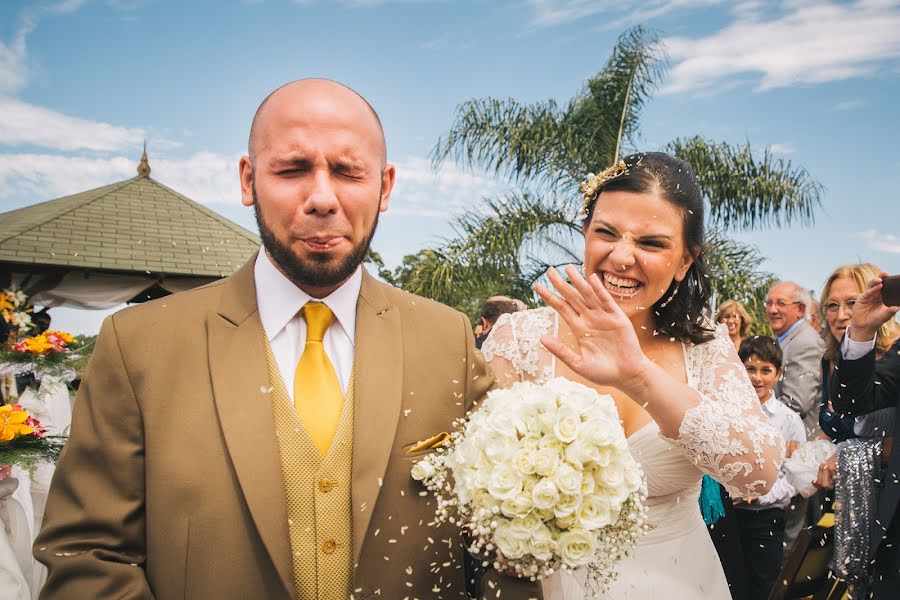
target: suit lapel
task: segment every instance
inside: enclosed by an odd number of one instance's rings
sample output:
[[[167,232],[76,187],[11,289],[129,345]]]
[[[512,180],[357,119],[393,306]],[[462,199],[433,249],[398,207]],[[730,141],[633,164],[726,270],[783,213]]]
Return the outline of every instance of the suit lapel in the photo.
[[[293,580],[290,542],[287,527],[287,512],[279,453],[277,446],[265,356],[264,332],[258,316],[253,273],[255,256],[226,283],[230,289],[223,291],[221,303],[217,311],[210,311],[207,316],[207,329],[210,372],[217,410],[227,448],[254,523],[286,590],[293,596],[295,588]]]
[[[357,564],[378,496],[393,446],[402,400],[402,377],[403,373],[401,329],[398,310],[389,303],[380,284],[364,271],[360,295],[357,306],[356,345],[354,364],[354,384],[355,392],[352,475],[353,562]]]

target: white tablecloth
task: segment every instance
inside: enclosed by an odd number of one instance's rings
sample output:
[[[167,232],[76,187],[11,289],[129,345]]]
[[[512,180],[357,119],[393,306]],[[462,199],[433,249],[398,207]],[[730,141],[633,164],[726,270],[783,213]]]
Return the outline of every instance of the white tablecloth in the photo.
[[[46,579],[46,568],[32,557],[31,547],[42,523],[49,488],[55,465],[42,461],[31,474],[18,466],[13,466],[9,477],[0,480],[0,600],[36,600]],[[67,433],[71,422],[71,399],[65,384],[58,384],[37,395],[28,390],[19,396],[19,403],[42,423],[47,433],[53,435]]]

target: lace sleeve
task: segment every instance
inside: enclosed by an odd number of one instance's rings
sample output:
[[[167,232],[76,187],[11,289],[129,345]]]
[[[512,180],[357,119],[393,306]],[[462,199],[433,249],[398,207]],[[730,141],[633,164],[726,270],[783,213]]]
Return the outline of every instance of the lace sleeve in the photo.
[[[507,387],[518,381],[546,382],[553,377],[553,357],[540,343],[540,337],[553,332],[555,325],[555,314],[549,307],[519,312],[501,315],[491,330],[482,347],[482,352],[497,381],[498,387]]]
[[[777,479],[784,456],[784,442],[778,430],[769,423],[732,344],[722,326],[716,332],[714,339],[689,349],[687,355],[691,384],[701,395],[701,403],[685,413],[675,443],[697,467],[717,480],[734,496],[764,495]]]

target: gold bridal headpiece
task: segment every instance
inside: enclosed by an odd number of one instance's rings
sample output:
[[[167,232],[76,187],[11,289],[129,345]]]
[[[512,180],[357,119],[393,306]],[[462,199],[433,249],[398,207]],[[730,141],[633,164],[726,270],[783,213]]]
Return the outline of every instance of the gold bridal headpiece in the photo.
[[[601,185],[605,182],[621,175],[628,171],[628,167],[624,161],[620,160],[599,174],[589,173],[584,181],[580,183],[580,188],[583,192],[583,203],[578,215],[578,217],[582,219],[586,218],[589,206],[596,196]]]

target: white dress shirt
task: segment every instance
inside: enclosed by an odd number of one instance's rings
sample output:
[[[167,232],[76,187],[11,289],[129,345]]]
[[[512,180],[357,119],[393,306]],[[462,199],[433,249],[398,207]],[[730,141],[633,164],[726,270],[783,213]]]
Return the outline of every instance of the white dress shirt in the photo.
[[[842,357],[847,360],[856,360],[863,357],[875,348],[877,335],[871,341],[863,342],[854,341],[850,339],[850,331],[848,327],[841,343],[841,349]]]
[[[805,442],[807,438],[803,422],[798,414],[781,402],[776,399],[774,394],[761,406],[771,424],[780,431],[786,443],[792,441]],[[761,510],[775,508],[786,508],[797,492],[787,480],[782,469],[771,490],[751,504],[740,504],[735,507],[745,510]]]
[[[324,335],[323,346],[337,374],[343,393],[347,393],[354,360],[356,310],[362,279],[362,271],[359,267],[345,283],[326,298],[316,299],[299,288],[279,271],[272,263],[264,249],[258,255],[254,267],[254,272],[257,301],[261,322],[283,379],[289,397],[294,400],[294,374],[305,345],[307,327],[300,310],[308,301],[319,301],[327,305],[336,317]]]

